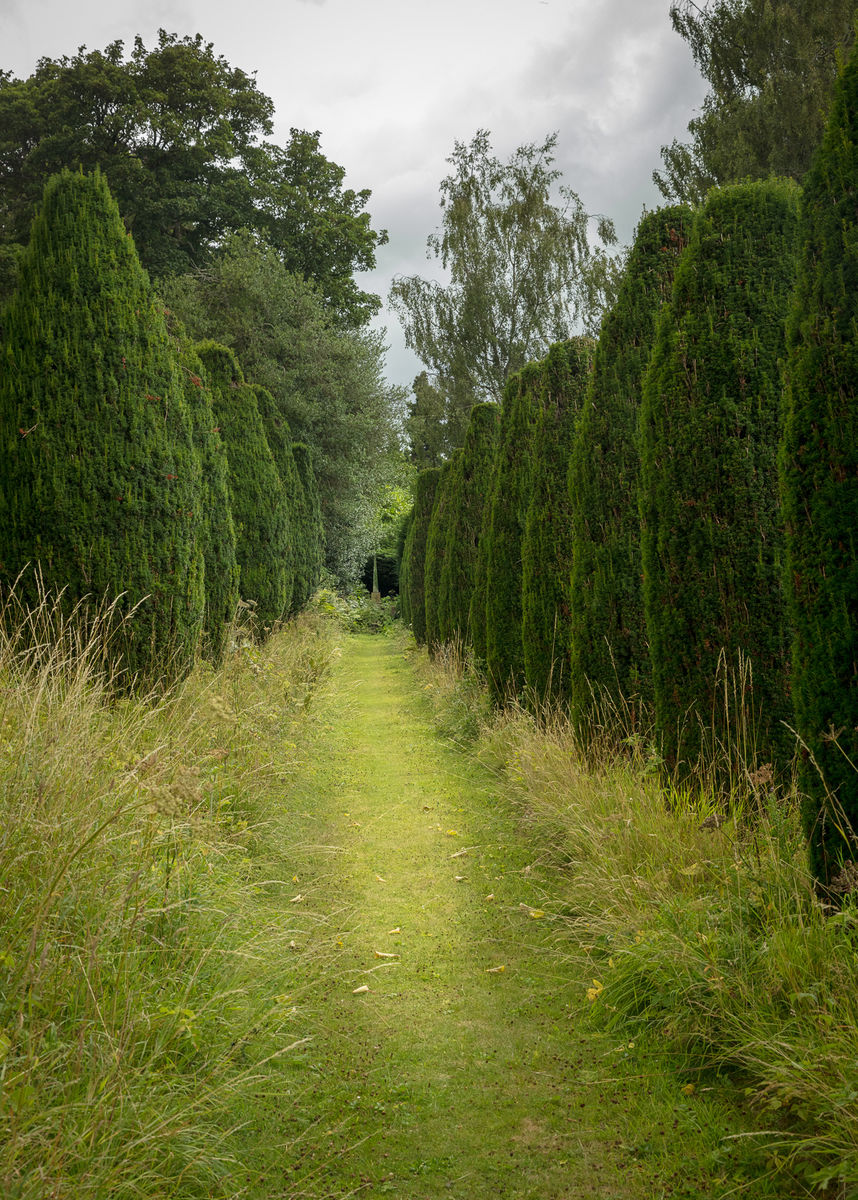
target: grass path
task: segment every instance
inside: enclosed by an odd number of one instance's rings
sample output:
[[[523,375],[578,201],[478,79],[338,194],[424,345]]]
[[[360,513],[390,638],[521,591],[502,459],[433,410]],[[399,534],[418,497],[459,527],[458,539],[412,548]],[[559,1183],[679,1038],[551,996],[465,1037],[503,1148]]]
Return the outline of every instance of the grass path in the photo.
[[[340,1200],[353,1195],[421,1200],[546,1200],[585,1197],[645,1198],[713,1195],[710,1167],[694,1160],[701,1151],[701,1113],[683,1097],[677,1079],[669,1096],[646,1079],[631,1047],[620,1047],[588,1027],[586,985],[561,959],[551,916],[554,877],[482,764],[438,738],[408,655],[396,639],[343,635],[342,653],[316,705],[313,755],[298,771],[283,822],[289,848],[278,868],[291,882],[279,902],[294,931],[294,953],[285,970],[283,1003],[291,1007],[296,1042],[309,1039],[284,1056],[271,1084],[259,1096],[250,1131],[268,1147],[267,1168],[246,1181],[253,1196]]]

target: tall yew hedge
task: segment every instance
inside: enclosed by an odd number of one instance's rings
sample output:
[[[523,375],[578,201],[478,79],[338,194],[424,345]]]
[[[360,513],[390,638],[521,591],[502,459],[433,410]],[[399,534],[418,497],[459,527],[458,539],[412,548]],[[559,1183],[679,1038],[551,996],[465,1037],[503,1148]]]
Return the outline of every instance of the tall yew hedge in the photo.
[[[212,406],[212,396],[202,362],[191,345],[182,343],[180,361],[185,388],[185,394],[193,424],[193,438],[202,469],[202,498],[200,506],[200,533],[205,569],[205,611],[203,631],[203,649],[206,657],[216,664],[220,662],[225,651],[229,627],[235,615],[239,596],[239,576],[228,462]]]
[[[552,346],[540,367],[543,378],[541,407],[533,433],[531,482],[522,542],[522,634],[525,680],[530,697],[537,702],[567,703],[569,695],[570,598],[572,558],[572,526],[568,482],[569,466],[576,426],[588,385],[594,345],[590,338],[575,338]]]
[[[447,639],[457,639],[463,644],[471,644],[469,613],[474,590],[478,550],[497,437],[499,409],[495,403],[480,403],[472,409],[452,490],[448,534],[440,585],[440,603]]]
[[[681,205],[645,214],[638,227],[615,304],[604,319],[595,352],[592,376],[578,424],[570,463],[569,486],[573,520],[570,647],[570,702],[572,719],[579,728],[586,727],[594,699],[607,700],[614,711],[624,710],[632,720],[651,707],[651,677],[641,582],[640,528],[638,508],[639,466],[638,428],[642,386],[661,306],[670,299],[675,269],[690,235],[691,211]]]
[[[291,446],[300,486],[298,497],[296,534],[298,550],[293,605],[295,609],[303,608],[318,587],[324,563],[325,540],[320,497],[310,449],[305,443],[297,442]]]
[[[858,217],[855,198],[858,187],[858,50],[854,51],[838,82],[827,130],[804,184],[800,229],[800,255],[796,295],[789,322],[785,396],[785,425],[780,468],[786,547],[785,579],[792,638],[792,694],[797,731],[804,743],[799,778],[813,871],[823,887],[834,881],[843,861],[858,861],[858,483]]]
[[[522,541],[531,483],[531,462],[533,429],[542,403],[544,376],[541,364],[528,364],[522,371],[510,377],[504,391],[498,443],[493,474],[491,505],[485,544],[486,566],[486,665],[488,678],[496,699],[521,691],[525,680],[522,632]]]
[[[427,533],[424,572],[424,584],[426,635],[427,646],[432,654],[447,640],[446,612],[442,612],[442,596],[441,585],[451,518],[451,503],[455,485],[455,479],[461,459],[461,450],[455,450],[441,466],[433,509]]]
[[[120,666],[132,675],[182,675],[191,665],[201,635],[204,608],[203,559],[200,541],[201,470],[176,354],[148,280],[103,176],[65,172],[49,180],[21,266],[18,288],[3,316],[4,336],[0,366],[0,578],[7,589],[28,563],[37,564],[49,591],[64,590],[64,603],[70,607],[87,595],[98,601],[123,595],[118,612],[137,611],[111,641]],[[35,573],[31,568],[19,582],[19,596],[27,605],[39,603]]]
[[[644,387],[641,417],[641,514],[645,612],[652,659],[656,726],[667,763],[683,772],[694,766],[704,745],[700,726],[706,727],[728,757],[722,760],[738,770],[753,750],[769,762],[782,759],[786,742],[782,721],[790,716],[786,690],[784,620],[781,585],[782,549],[777,494],[777,450],[780,428],[780,360],[784,354],[786,306],[794,280],[798,188],[787,181],[766,181],[713,190],[694,222],[689,244],[676,270],[671,304],[663,310]],[[722,661],[728,678],[737,679],[743,656],[751,663],[754,683],[744,685],[745,711],[753,710],[753,722],[743,721],[743,704],[715,682]],[[757,728],[755,746],[745,737],[748,726]]]
[[[269,445],[253,388],[244,382],[240,366],[230,349],[212,341],[198,344],[197,351],[206,370],[212,389],[214,411],[228,458],[240,577],[239,583],[241,599],[251,606],[255,633],[261,637],[289,613],[292,598],[291,537],[287,497]]]
[[[415,492],[414,514],[405,545],[404,561],[407,565],[407,608],[412,630],[418,643],[426,642],[426,620],[424,576],[427,537],[440,475],[440,468],[429,468],[418,474]]]

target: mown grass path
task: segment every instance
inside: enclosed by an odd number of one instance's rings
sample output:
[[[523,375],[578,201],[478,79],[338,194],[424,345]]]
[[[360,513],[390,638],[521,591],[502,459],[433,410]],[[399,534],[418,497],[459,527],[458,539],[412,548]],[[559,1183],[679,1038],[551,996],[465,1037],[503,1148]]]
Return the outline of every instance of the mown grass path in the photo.
[[[302,1197],[392,1196],[412,1200],[525,1200],[588,1197],[700,1196],[711,1192],[675,1141],[694,1120],[683,1107],[654,1103],[651,1127],[640,1116],[649,1088],[634,1057],[588,1027],[586,983],[562,960],[551,915],[552,866],[543,862],[487,767],[439,738],[407,652],[396,638],[343,635],[341,655],[316,705],[313,755],[297,771],[283,825],[289,845],[279,866],[295,893],[282,895],[283,918],[294,926],[294,957],[286,964],[283,1003],[292,1006],[295,1039],[309,1039],[285,1056],[272,1084],[260,1095],[252,1126],[269,1148],[267,1169],[248,1182],[252,1196]]]

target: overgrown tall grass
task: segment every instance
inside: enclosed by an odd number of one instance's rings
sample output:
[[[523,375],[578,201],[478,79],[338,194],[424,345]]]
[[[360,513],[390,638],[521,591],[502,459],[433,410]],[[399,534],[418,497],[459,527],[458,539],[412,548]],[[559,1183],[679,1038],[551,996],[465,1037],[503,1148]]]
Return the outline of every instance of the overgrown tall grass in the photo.
[[[247,1098],[273,1058],[289,1051],[288,1019],[276,997],[277,962],[287,955],[287,925],[260,918],[254,854],[265,837],[265,821],[288,779],[290,761],[299,753],[304,708],[331,652],[331,636],[319,620],[298,619],[259,650],[237,632],[232,651],[219,672],[200,665],[183,684],[167,694],[129,696],[112,688],[102,644],[110,613],[66,619],[47,599],[23,629],[8,608],[0,628],[0,1194],[10,1199],[235,1196],[232,1131]]]
[[[551,905],[558,929],[557,949],[589,998],[594,1022],[621,1032],[645,1060],[647,1045],[675,1052],[687,1075],[689,1096],[721,1075],[738,1084],[754,1113],[761,1168],[800,1176],[813,1196],[858,1197],[858,905],[847,896],[838,913],[820,904],[813,890],[794,790],[776,790],[768,772],[749,765],[738,780],[736,748],[728,748],[732,787],[726,808],[722,769],[711,772],[719,787],[670,788],[639,729],[630,737],[604,713],[585,749],[563,716],[510,704],[498,713],[490,708],[478,674],[453,652],[422,666],[445,733],[474,743],[478,753],[499,770],[546,855],[563,865],[564,892]]]

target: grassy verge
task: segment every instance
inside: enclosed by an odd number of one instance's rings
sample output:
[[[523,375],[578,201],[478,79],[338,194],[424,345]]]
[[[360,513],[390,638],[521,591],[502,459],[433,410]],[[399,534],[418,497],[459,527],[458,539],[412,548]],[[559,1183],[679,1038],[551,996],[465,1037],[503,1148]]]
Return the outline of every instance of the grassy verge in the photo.
[[[729,1084],[754,1124],[725,1135],[722,1151],[743,1145],[748,1194],[757,1196],[763,1175],[777,1188],[841,1198],[858,1196],[858,910],[849,902],[836,916],[826,915],[814,897],[794,798],[758,787],[751,812],[736,809],[724,819],[714,798],[699,797],[693,805],[672,793],[669,805],[658,778],[645,759],[604,754],[601,762],[585,761],[567,723],[543,717],[539,722],[517,706],[492,715],[477,677],[451,658],[422,667],[446,732],[470,741],[482,759],[497,769],[548,859],[561,867],[562,883],[550,905],[562,931],[555,947],[574,972],[586,975],[593,1026],[633,1043],[639,1056],[653,1062],[668,1052],[682,1074],[685,1095],[692,1106]]]
[[[259,898],[285,886],[262,871],[271,821],[300,751],[306,708],[331,654],[330,634],[323,623],[300,619],[261,650],[242,645],[217,673],[201,667],[169,696],[116,699],[99,675],[99,629],[84,645],[56,614],[45,609],[35,650],[5,637],[0,646],[0,1191],[9,1199],[235,1196],[235,1132],[259,1084],[292,1041],[287,1011],[278,1000],[281,961],[289,952],[290,929]]]

